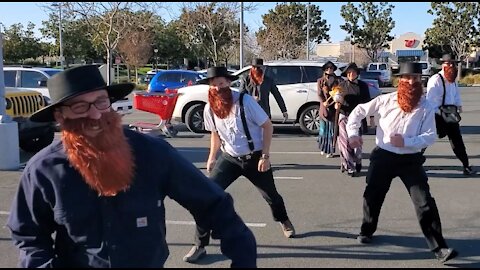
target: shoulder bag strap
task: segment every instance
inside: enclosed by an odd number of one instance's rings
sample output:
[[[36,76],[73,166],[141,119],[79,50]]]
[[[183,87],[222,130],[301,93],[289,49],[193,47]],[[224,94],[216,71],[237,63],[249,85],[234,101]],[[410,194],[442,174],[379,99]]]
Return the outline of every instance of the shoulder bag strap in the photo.
[[[440,73],[439,75],[442,81],[444,93],[443,94],[442,106],[445,105],[445,100],[446,90],[445,81],[442,75]]]
[[[253,141],[250,134],[247,123],[245,115],[245,112],[243,104],[243,99],[245,92],[242,92],[240,95],[239,101],[240,107],[240,111],[242,122],[244,129],[245,133],[247,137],[249,148],[251,151],[252,153],[254,150],[254,146]]]

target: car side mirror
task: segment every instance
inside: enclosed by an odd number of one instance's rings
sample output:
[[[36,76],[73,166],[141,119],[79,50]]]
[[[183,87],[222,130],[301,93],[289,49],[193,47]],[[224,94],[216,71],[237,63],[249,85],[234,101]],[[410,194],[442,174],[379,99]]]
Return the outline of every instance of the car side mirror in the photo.
[[[38,87],[47,87],[47,81],[43,80],[39,80],[37,84],[38,84]]]
[[[240,87],[240,81],[238,80],[231,82],[231,87],[238,88]]]

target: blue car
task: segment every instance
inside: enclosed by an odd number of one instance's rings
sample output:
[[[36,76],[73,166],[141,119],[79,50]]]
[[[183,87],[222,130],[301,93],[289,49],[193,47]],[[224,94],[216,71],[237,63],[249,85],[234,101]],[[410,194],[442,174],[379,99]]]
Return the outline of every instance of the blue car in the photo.
[[[164,92],[166,88],[172,89],[176,89],[187,86],[196,84],[198,80],[199,80],[205,77],[200,73],[195,71],[185,70],[164,70],[156,73],[154,77],[151,80],[148,86],[148,92]]]

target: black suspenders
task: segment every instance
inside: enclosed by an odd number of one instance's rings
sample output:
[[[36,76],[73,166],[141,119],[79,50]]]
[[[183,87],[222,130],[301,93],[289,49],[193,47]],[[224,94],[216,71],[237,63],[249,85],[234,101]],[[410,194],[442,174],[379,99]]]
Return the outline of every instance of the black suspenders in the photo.
[[[248,143],[249,148],[252,153],[254,150],[254,146],[253,141],[250,134],[247,123],[246,119],[245,112],[243,104],[243,98],[246,92],[241,92],[243,93],[240,93],[239,101],[240,107],[240,112],[242,123]],[[217,130],[216,126],[215,119],[213,112],[210,107],[210,112],[215,130]]]

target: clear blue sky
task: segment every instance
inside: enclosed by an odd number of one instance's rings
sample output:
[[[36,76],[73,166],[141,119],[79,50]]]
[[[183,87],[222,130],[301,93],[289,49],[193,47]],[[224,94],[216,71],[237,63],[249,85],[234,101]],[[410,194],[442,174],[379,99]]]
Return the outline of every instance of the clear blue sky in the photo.
[[[397,2],[391,2],[395,6],[392,15],[396,25],[391,34],[398,36],[407,32],[414,32],[423,36],[426,29],[430,27],[433,21],[433,16],[426,12],[430,7],[430,2],[420,2],[416,3],[412,2],[403,3]],[[29,21],[33,22],[36,26],[37,35],[40,36],[38,29],[41,27],[42,20],[47,20],[48,16],[45,10],[41,8],[42,2],[26,2],[20,3],[4,2],[0,4],[0,22],[7,27],[15,23],[22,23],[25,27]],[[340,25],[344,23],[343,19],[340,15],[340,7],[348,2],[334,2],[318,3],[313,3],[319,6],[324,11],[322,16],[331,27],[329,33],[332,42],[342,41],[346,36],[346,32],[340,29]],[[252,12],[244,12],[244,22],[253,32],[263,25],[261,15],[268,13],[269,10],[275,8],[276,2],[257,2],[257,9]],[[165,4],[171,12],[162,11],[160,15],[167,21],[179,15],[180,11],[180,3],[167,2]]]

